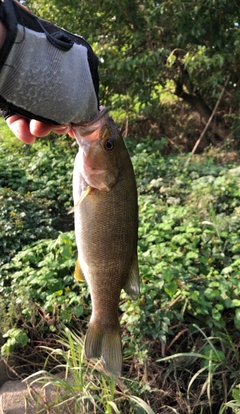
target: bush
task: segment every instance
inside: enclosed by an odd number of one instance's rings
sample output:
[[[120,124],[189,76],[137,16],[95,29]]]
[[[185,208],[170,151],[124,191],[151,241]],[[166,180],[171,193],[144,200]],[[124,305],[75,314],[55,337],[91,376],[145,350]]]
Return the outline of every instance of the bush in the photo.
[[[54,228],[55,219],[53,218],[50,203],[47,199],[40,199],[35,196],[28,193],[26,194],[19,193],[8,188],[0,188],[0,216],[1,238],[0,266],[5,262],[10,261],[12,257],[26,245],[43,238],[56,237],[57,232]]]
[[[11,325],[7,326],[5,320],[2,329],[3,333],[12,325],[20,320],[22,324],[29,321],[38,324],[42,317],[44,321],[43,326],[44,330],[48,329],[53,330],[61,328],[62,325],[70,322],[73,316],[78,318],[82,316],[84,309],[88,303],[88,291],[86,285],[74,282],[73,273],[76,257],[76,249],[74,233],[61,233],[56,240],[49,239],[40,241],[24,247],[22,251],[15,255],[11,262],[2,266],[1,270],[2,278],[0,282],[0,287],[1,295],[4,300],[7,309],[12,308],[12,320]],[[13,306],[12,299],[15,298]]]
[[[187,156],[160,156],[166,141],[154,142],[145,140],[135,146],[131,140],[126,141],[132,156],[139,192],[139,260],[141,279],[141,298],[135,303],[131,303],[127,297],[121,308],[124,313],[122,319],[130,333],[140,338],[147,336],[166,342],[173,320],[194,322],[200,320],[210,328],[221,329],[225,327],[230,313],[237,329],[240,324],[240,302],[238,298],[239,285],[238,274],[240,245],[239,240],[239,230],[240,186],[237,169],[230,165],[216,165],[213,158],[206,156],[187,163]],[[54,228],[57,218],[63,218],[55,213],[60,209],[58,205],[52,206],[58,200],[62,209],[69,190],[67,185],[63,188],[63,183],[70,174],[70,161],[73,154],[72,147],[68,147],[68,142],[61,141],[52,151],[49,142],[39,143],[41,150],[40,154],[32,149],[26,148],[25,161],[27,180],[25,185],[28,192],[31,187],[31,194],[20,192],[16,197],[12,190],[2,189],[5,199],[2,209],[4,213],[2,220],[4,251],[9,257],[13,257],[10,263],[2,267],[2,286],[8,296],[13,291],[24,311],[25,316],[30,317],[32,310],[25,303],[28,299],[49,314],[57,314],[60,319],[66,322],[71,320],[71,314],[80,317],[85,311],[79,304],[88,295],[86,285],[82,283],[81,294],[78,285],[73,283],[72,276],[76,254],[76,248],[73,233],[64,233],[54,240],[57,234]],[[15,183],[23,182],[23,174],[16,168],[12,168],[16,173]],[[65,145],[65,159],[69,160],[63,169],[60,148]],[[55,181],[56,189],[51,192],[52,184],[46,187],[46,180],[58,176]],[[51,167],[55,158],[55,169]],[[22,250],[14,257],[15,251]],[[47,237],[51,239],[40,240]]]
[[[133,363],[136,376],[142,370],[142,393],[151,388],[145,381],[145,368],[153,358],[154,370],[161,370],[168,374],[168,362],[159,358],[161,349],[169,349],[174,344],[179,351],[184,347],[189,350],[189,364],[182,370],[182,359],[176,353],[178,375],[190,375],[195,368],[199,374],[188,377],[187,399],[196,378],[203,378],[203,396],[206,389],[207,380],[202,373],[209,374],[218,395],[217,381],[224,364],[229,384],[236,386],[239,363],[237,348],[240,325],[239,275],[240,253],[240,185],[238,164],[217,164],[213,156],[207,154],[188,160],[187,156],[161,156],[166,140],[155,142],[144,140],[137,144],[131,140],[126,140],[134,165],[139,195],[139,242],[138,249],[141,284],[141,293],[137,302],[132,302],[123,291],[120,304],[124,359],[128,361],[137,358],[138,367]],[[21,162],[17,165],[13,147],[9,156],[5,141],[3,147],[5,168],[1,168],[0,179],[3,186],[0,190],[0,224],[2,229],[1,248],[0,310],[1,314],[0,329],[5,335],[2,350],[5,354],[11,353],[15,345],[29,347],[28,339],[34,337],[30,329],[47,334],[61,330],[65,324],[72,329],[78,319],[78,329],[86,331],[86,322],[90,319],[91,305],[87,285],[76,282],[72,276],[77,255],[74,233],[61,228],[71,204],[71,179],[74,151],[68,140],[56,141],[52,149],[49,141],[38,142],[32,147],[21,146]],[[208,372],[204,362],[213,364],[214,370]],[[153,398],[159,411],[162,402]],[[191,355],[192,346],[199,351]],[[178,340],[187,331],[186,339]],[[154,377],[159,378],[163,376],[154,373]],[[177,395],[173,393],[172,398],[174,402]],[[68,215],[68,220],[73,221],[73,217]],[[157,387],[162,387],[158,380]]]

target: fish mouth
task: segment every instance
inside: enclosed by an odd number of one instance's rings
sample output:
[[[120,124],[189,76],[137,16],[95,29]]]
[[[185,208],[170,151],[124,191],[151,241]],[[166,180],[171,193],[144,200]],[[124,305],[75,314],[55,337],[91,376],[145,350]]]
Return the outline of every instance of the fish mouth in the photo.
[[[109,113],[109,108],[102,106],[101,105],[98,115],[91,121],[86,124],[83,124],[79,125],[73,124],[72,127],[71,127],[77,141],[80,146],[85,145],[83,144],[87,142],[91,143],[99,138],[99,134],[102,127],[110,116]]]
[[[108,121],[110,117],[108,108],[101,106],[98,116],[88,123],[84,125],[77,125],[71,126],[79,146],[79,150],[81,154],[81,159],[80,172],[88,186],[99,190],[103,192],[109,192],[118,181],[118,172],[114,170],[114,168],[109,167],[106,162],[106,158],[103,151],[101,140],[102,129]]]

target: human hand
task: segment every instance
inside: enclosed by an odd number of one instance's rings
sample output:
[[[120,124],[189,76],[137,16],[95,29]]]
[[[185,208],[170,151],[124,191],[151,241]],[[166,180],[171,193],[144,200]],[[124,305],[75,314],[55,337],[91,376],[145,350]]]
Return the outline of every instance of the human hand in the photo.
[[[40,122],[34,119],[30,120],[19,115],[15,114],[6,119],[7,124],[11,130],[16,136],[17,138],[27,144],[31,144],[35,142],[36,137],[42,137],[48,135],[51,131],[58,134],[62,134],[67,133],[74,139],[74,135],[72,131],[70,126],[66,125],[53,125],[49,123]]]
[[[85,124],[92,120],[97,114],[99,109],[98,90],[99,85],[98,72],[98,60],[91,47],[81,36],[74,35],[32,14],[19,3],[12,0],[0,1],[0,108],[5,119],[10,118],[8,125],[19,138],[32,143],[36,135],[41,136],[47,135],[52,130],[61,134],[63,130],[62,125],[79,124]],[[54,125],[61,125],[60,129]],[[40,121],[27,121],[28,119]]]

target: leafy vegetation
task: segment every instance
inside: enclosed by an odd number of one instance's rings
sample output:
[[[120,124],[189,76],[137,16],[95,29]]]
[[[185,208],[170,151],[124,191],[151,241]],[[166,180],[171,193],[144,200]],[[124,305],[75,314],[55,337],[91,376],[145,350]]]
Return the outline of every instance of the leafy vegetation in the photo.
[[[11,136],[4,122],[0,120],[0,343],[2,355],[6,358],[12,356],[26,367],[26,375],[31,374],[34,382],[37,369],[44,386],[50,382],[57,391],[51,408],[59,410],[70,406],[72,414],[82,412],[115,413],[240,414],[240,363],[239,352],[240,330],[240,210],[239,113],[239,6],[236,1],[195,0],[191,2],[176,0],[170,2],[110,1],[66,1],[26,0],[26,5],[38,15],[85,37],[99,57],[101,86],[100,101],[114,111],[126,139],[135,171],[139,195],[139,241],[138,252],[141,277],[141,295],[134,304],[123,291],[119,308],[123,345],[123,378],[117,380],[104,372],[99,361],[86,361],[83,354],[83,340],[91,310],[90,296],[86,284],[76,282],[73,277],[76,254],[72,215],[68,214],[73,202],[71,185],[73,162],[77,149],[74,141],[66,136],[61,138],[54,136],[39,140],[32,146],[23,145]],[[207,132],[197,149],[202,155],[192,156],[188,155],[209,118],[222,91],[223,95]],[[214,146],[224,141],[219,149]]]
[[[139,195],[139,261],[141,277],[141,295],[134,304],[123,292],[120,305],[124,360],[123,373],[125,378],[118,381],[101,372],[101,365],[94,366],[83,359],[81,335],[85,333],[91,306],[87,285],[74,281],[73,272],[76,256],[76,245],[72,229],[73,217],[68,212],[72,204],[71,176],[76,148],[69,137],[40,139],[31,147],[17,143],[5,130],[0,145],[0,211],[1,228],[0,269],[0,330],[2,334],[2,354],[7,356],[26,352],[28,359],[36,358],[35,343],[44,345],[36,351],[45,356],[49,351],[55,362],[51,364],[48,356],[41,378],[65,389],[65,398],[79,410],[79,405],[87,403],[95,405],[97,412],[148,413],[236,413],[239,403],[240,365],[238,347],[240,332],[239,266],[240,262],[240,197],[239,162],[227,161],[227,156],[215,150],[191,158],[187,155],[163,155],[167,144],[165,139],[157,141],[146,139],[137,142],[132,139],[126,140],[135,170]],[[60,367],[73,375],[75,386],[65,378],[59,382],[54,372]],[[52,351],[46,348],[50,338],[56,338]],[[60,334],[62,343],[56,346]]]
[[[39,150],[39,146],[25,146],[19,147],[16,143],[16,148],[11,147],[12,139],[8,147],[5,142],[1,145],[0,154],[0,221],[2,236],[2,247],[0,255],[0,264],[8,260],[25,245],[37,240],[50,237],[57,237],[59,225],[63,229],[73,228],[72,220],[68,216],[68,210],[72,204],[72,190],[71,185],[72,167],[75,151],[71,146],[72,140],[69,139],[68,144],[60,139],[56,142],[53,137],[52,140],[43,140],[40,146],[42,150]],[[66,147],[70,147],[65,157],[62,157]],[[52,164],[51,172],[49,169]]]

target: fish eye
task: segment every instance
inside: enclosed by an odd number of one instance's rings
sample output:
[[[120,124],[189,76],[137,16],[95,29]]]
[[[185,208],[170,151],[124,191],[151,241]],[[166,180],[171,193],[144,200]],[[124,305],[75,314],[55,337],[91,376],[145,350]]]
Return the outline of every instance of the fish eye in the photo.
[[[105,141],[104,144],[104,148],[108,151],[112,151],[114,148],[114,144],[113,140],[109,139]]]

